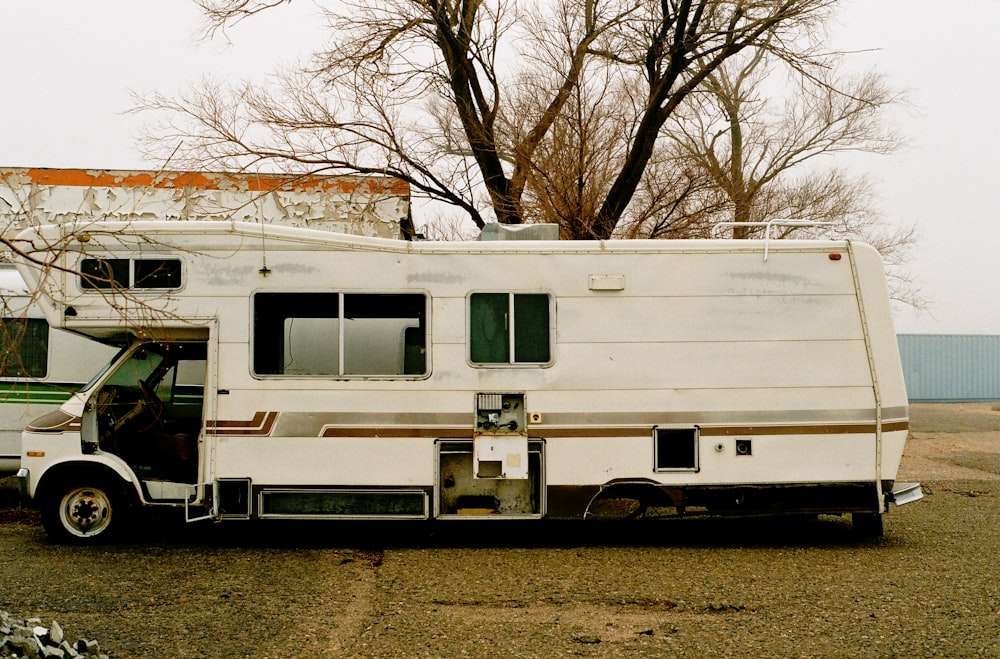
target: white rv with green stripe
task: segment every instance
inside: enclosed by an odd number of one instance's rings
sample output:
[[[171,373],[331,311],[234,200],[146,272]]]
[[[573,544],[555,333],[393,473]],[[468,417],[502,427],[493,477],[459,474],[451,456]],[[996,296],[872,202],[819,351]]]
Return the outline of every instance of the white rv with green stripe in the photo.
[[[114,353],[114,349],[99,343],[85,336],[51,328],[36,306],[23,281],[12,265],[0,263],[0,476],[14,474],[20,465],[21,435],[25,426],[34,418],[58,408],[102,367]]]

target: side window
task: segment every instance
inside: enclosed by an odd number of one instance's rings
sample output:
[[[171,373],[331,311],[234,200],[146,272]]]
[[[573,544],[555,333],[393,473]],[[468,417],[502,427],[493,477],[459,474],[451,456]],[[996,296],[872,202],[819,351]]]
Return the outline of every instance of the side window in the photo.
[[[333,376],[373,376],[422,375],[426,373],[426,295],[420,294],[272,293],[257,293],[253,299],[253,373],[260,375]]]
[[[41,378],[46,376],[48,363],[49,325],[45,320],[34,318],[4,318],[0,327],[0,348],[0,377],[26,377]]]
[[[168,369],[162,374],[156,387],[157,396],[168,407],[170,416],[194,418],[201,416],[205,381],[207,366],[205,346],[201,344],[192,344],[182,345],[178,344],[171,347],[175,353]]]
[[[182,283],[180,259],[104,259],[88,258],[81,261],[80,270],[80,285],[84,289],[136,288],[141,289],[165,289],[180,288]]]
[[[474,293],[469,297],[470,325],[470,360],[477,364],[543,364],[551,361],[550,298],[545,294],[491,293]]]
[[[253,372],[260,375],[339,375],[340,324],[339,319],[339,293],[259,293],[253,296]]]
[[[343,319],[343,375],[419,375],[425,373],[424,352],[425,345],[424,332],[425,296],[417,294],[344,294]]]
[[[82,288],[90,289],[128,288],[130,281],[130,264],[128,259],[98,259],[88,258],[81,261],[80,274],[80,283]]]
[[[138,259],[133,261],[134,269],[133,287],[138,288],[181,288],[181,261],[176,259]]]

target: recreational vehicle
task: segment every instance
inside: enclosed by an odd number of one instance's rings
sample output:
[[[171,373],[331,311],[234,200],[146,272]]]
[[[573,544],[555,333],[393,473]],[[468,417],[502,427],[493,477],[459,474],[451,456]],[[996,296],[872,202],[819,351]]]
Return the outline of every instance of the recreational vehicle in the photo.
[[[181,506],[187,519],[430,519],[457,524],[488,520],[696,515],[850,514],[859,530],[880,535],[888,506],[920,498],[919,486],[895,482],[908,428],[908,408],[881,260],[872,247],[844,240],[559,241],[522,239],[462,242],[401,241],[241,223],[96,223],[27,229],[17,239],[32,255],[17,266],[31,287],[44,292],[42,307],[50,324],[123,347],[98,376],[57,410],[32,421],[24,431],[19,482],[24,495],[39,505],[47,532],[64,541],[84,543],[105,539],[143,507]]]
[[[24,427],[31,419],[58,408],[62,404],[106,363],[116,350],[83,336],[51,328],[33,301],[20,276],[11,264],[0,264],[0,476],[12,476],[19,468],[21,436]]]

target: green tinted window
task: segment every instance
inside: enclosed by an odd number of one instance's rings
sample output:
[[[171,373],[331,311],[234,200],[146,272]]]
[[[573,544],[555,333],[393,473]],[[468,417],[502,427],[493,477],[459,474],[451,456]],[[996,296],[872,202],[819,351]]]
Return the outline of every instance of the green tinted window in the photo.
[[[514,306],[515,328],[514,344],[515,362],[546,362],[550,361],[549,330],[549,300],[547,295],[533,294],[519,294],[514,296]]]
[[[470,297],[470,311],[471,327],[470,346],[471,360],[476,363],[509,363],[508,315],[509,299],[507,294],[493,294],[477,293]]]
[[[470,360],[476,364],[545,363],[551,360],[550,337],[549,296],[544,294],[480,293],[470,295]]]

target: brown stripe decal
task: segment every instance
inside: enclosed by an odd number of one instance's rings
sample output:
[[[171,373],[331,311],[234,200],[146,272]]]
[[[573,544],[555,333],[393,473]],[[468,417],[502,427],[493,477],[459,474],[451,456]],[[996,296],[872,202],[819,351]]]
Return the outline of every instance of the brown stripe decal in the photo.
[[[584,426],[568,427],[553,427],[535,426],[529,428],[529,435],[533,438],[566,438],[589,437],[647,437],[651,436],[653,425],[647,426],[613,427]]]
[[[206,425],[209,431],[219,435],[240,435],[263,436],[269,435],[273,428],[278,416],[278,412],[269,412],[257,411],[251,420],[244,421],[232,420],[207,420]]]
[[[743,426],[700,426],[700,434],[707,437],[722,436],[751,435],[755,436],[768,435],[811,435],[834,434],[874,434],[877,428],[874,423],[859,424],[771,425]],[[651,435],[652,426],[640,426],[638,427],[533,427],[530,432],[531,436],[550,438],[569,437],[641,437]],[[907,420],[881,424],[884,433],[909,429]]]
[[[719,427],[703,427],[699,430],[702,436],[764,435],[792,435],[815,434],[874,434],[876,430],[876,424],[831,424],[809,425],[767,426]],[[909,429],[907,420],[881,424],[883,432],[891,432]]]
[[[468,427],[351,427],[337,426],[339,427],[325,427],[320,436],[325,437],[372,437],[395,438],[467,438],[472,436],[472,430]]]
[[[77,431],[81,431],[81,417],[70,415],[60,410],[55,410],[31,421],[26,428],[28,432],[45,433],[57,433]]]
[[[858,423],[831,423],[774,425],[699,426],[701,435],[708,437],[742,436],[875,434],[876,423],[862,422]],[[328,425],[319,430],[318,437],[420,438],[470,438],[474,435],[471,426],[437,425]],[[611,426],[554,426],[536,425],[529,428],[530,438],[582,438],[649,437],[655,424],[645,425]],[[211,420],[207,422],[208,429],[218,435],[269,436],[276,424],[279,413],[258,411],[251,420]],[[905,431],[909,428],[907,419],[882,423],[883,432]]]

